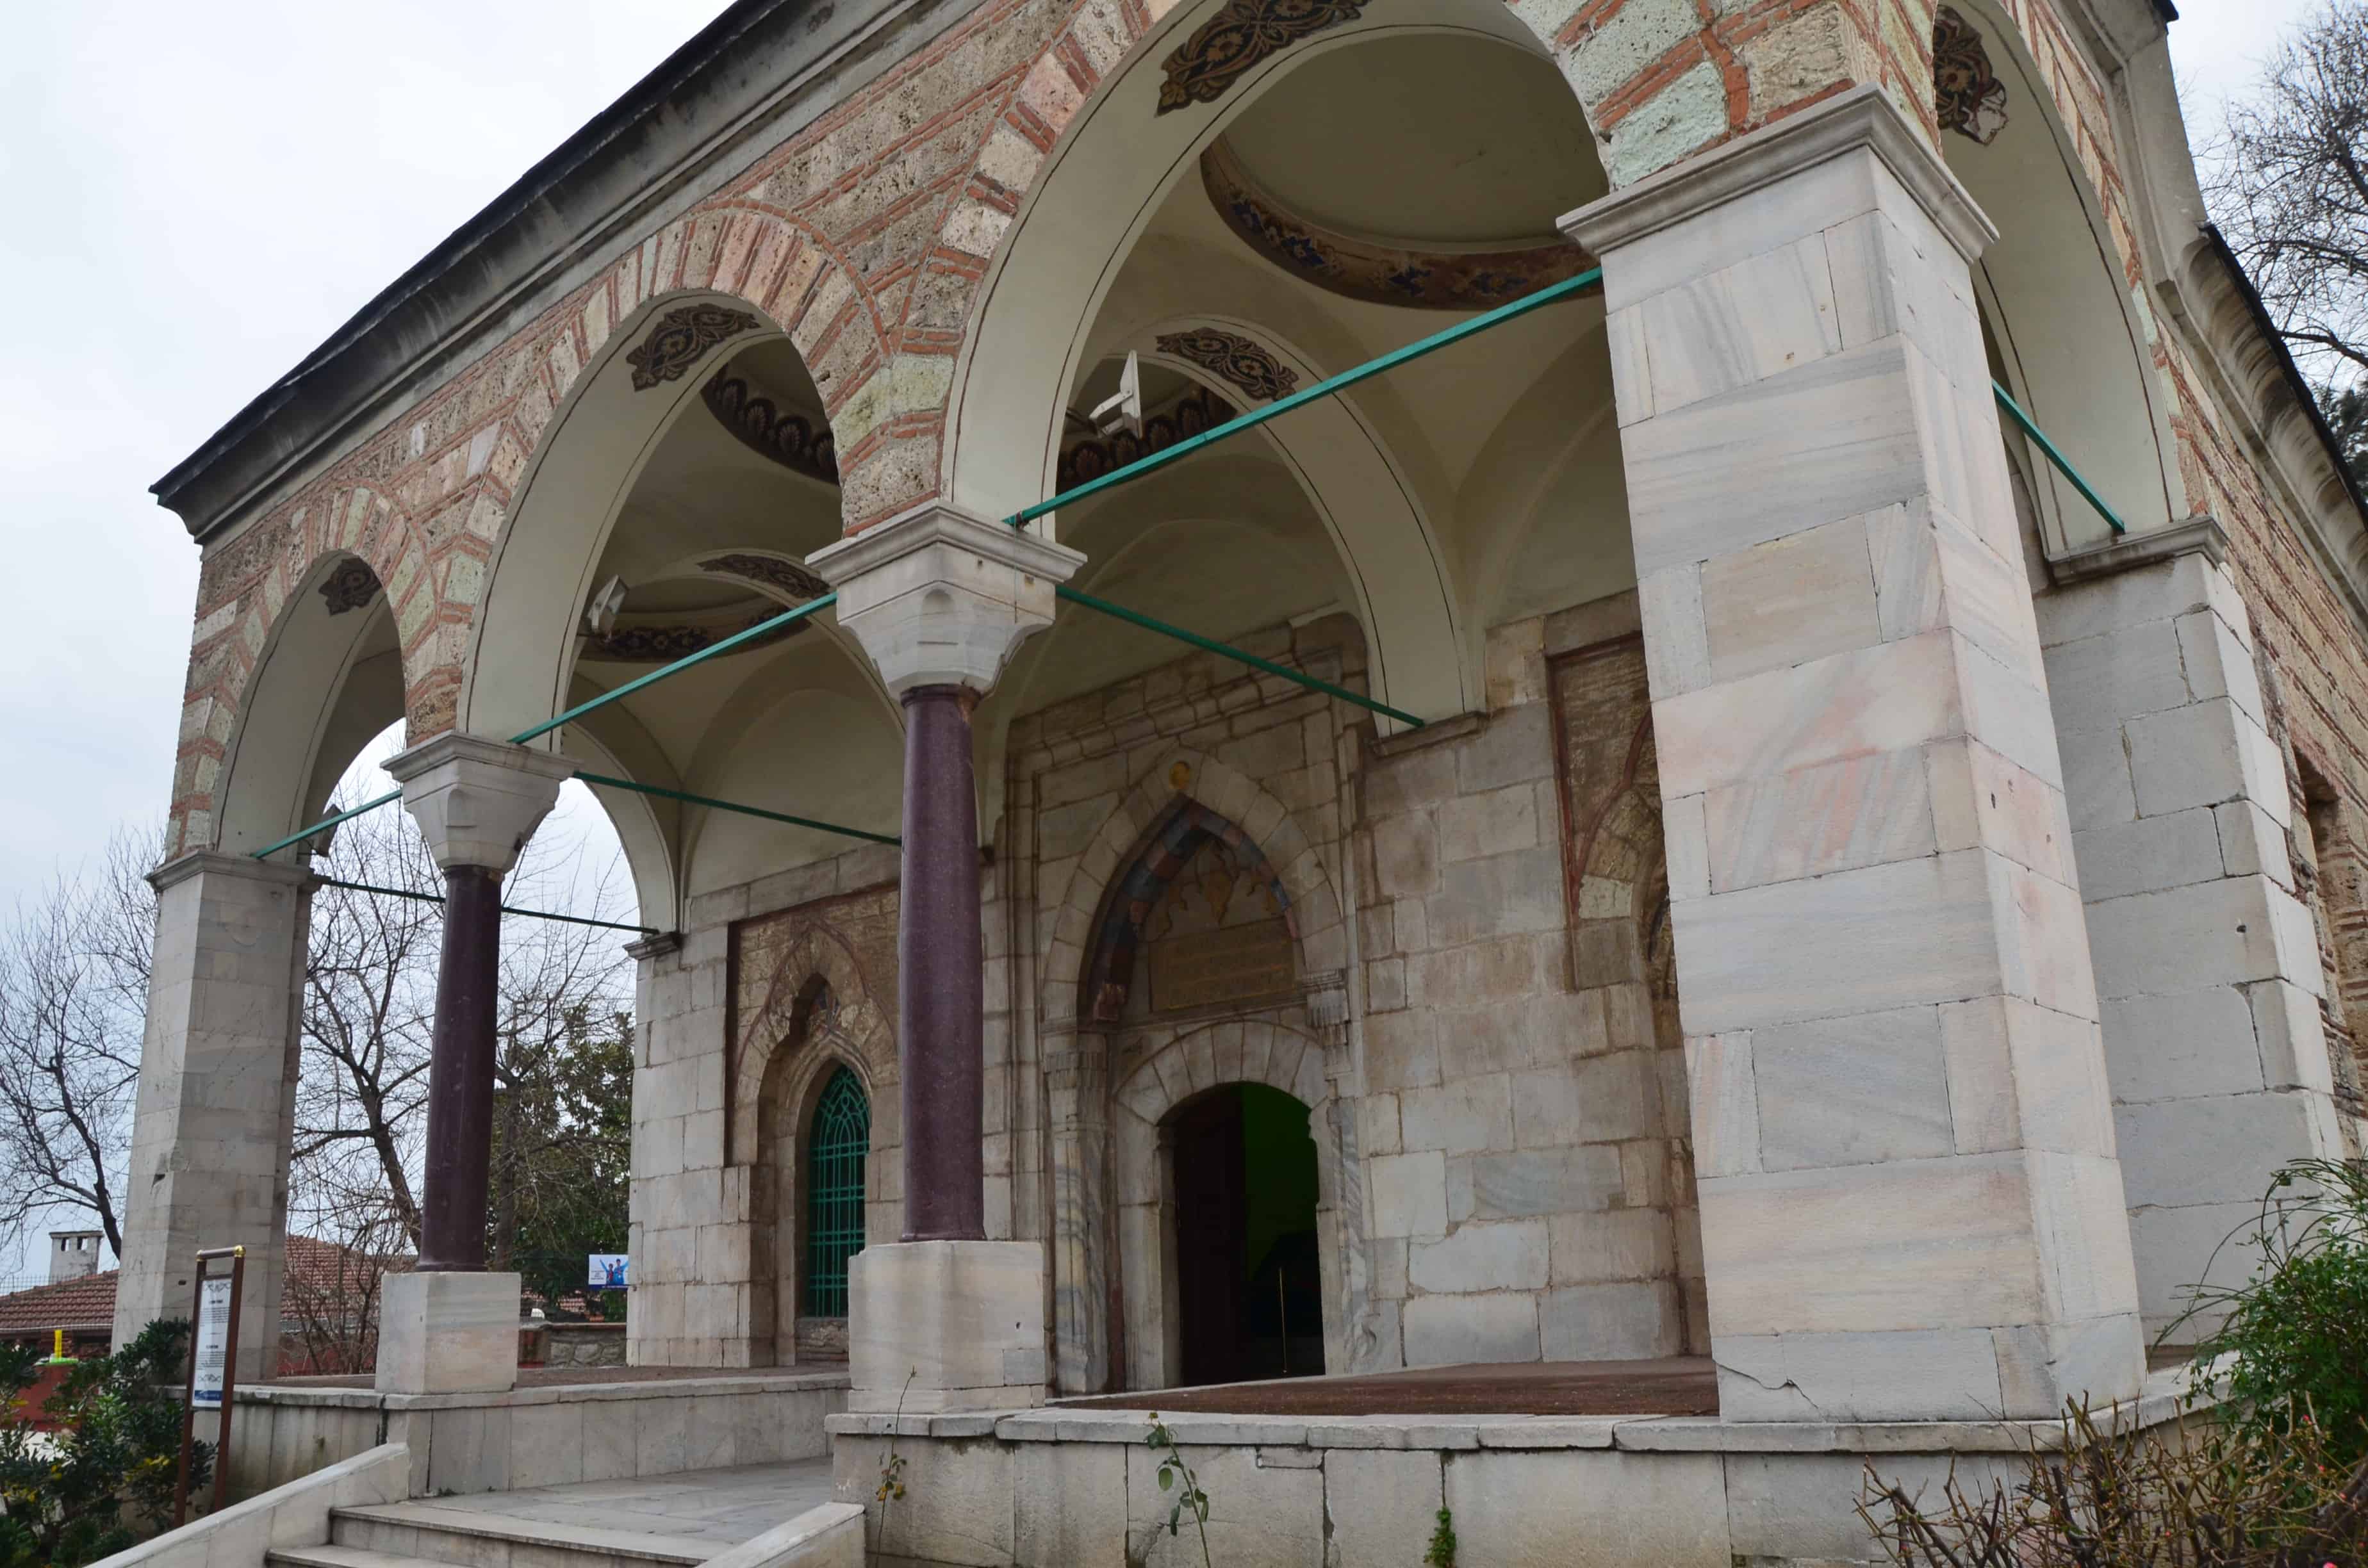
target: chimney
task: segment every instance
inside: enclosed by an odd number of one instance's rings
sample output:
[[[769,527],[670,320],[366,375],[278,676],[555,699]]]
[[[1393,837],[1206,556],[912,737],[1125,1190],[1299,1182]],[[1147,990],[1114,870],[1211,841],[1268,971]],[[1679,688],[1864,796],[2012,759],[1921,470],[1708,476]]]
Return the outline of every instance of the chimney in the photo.
[[[102,1233],[96,1231],[60,1231],[50,1233],[51,1245],[48,1281],[52,1284],[90,1276],[98,1270]]]

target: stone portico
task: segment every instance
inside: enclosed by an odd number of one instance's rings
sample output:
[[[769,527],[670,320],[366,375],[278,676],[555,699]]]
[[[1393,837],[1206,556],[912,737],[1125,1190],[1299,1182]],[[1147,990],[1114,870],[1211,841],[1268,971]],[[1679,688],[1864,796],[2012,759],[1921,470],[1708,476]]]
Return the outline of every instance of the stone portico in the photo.
[[[1257,0],[794,8],[746,0],[635,92],[654,141],[635,158],[586,145],[535,197],[584,220],[565,246],[489,210],[473,273],[432,260],[325,360],[319,395],[238,423],[158,486],[207,550],[142,1095],[121,1333],[154,1314],[193,1244],[280,1246],[307,828],[360,744],[400,720],[404,797],[451,881],[427,1155],[427,1269],[391,1297],[379,1400],[510,1400],[505,1277],[483,1273],[484,1019],[500,878],[568,775],[597,775],[640,897],[629,1358],[637,1367],[843,1375],[848,1413],[830,1417],[842,1500],[870,1498],[892,1435],[915,1465],[889,1562],[1133,1562],[1144,1423],[1109,1399],[1452,1368],[1521,1394],[1523,1369],[1651,1363],[1710,1388],[1712,1410],[1295,1416],[1198,1407],[1190,1434],[1243,1560],[1314,1563],[1444,1506],[1493,1562],[1565,1562],[1574,1539],[1655,1543],[1603,1561],[1846,1560],[1861,1462],[1997,1464],[2074,1398],[2158,1419],[2173,1389],[2146,1354],[2280,1162],[2361,1152],[2351,950],[2368,740],[2337,720],[2368,696],[2358,501],[2295,424],[2203,236],[2154,0],[1885,0],[1875,34],[1843,6],[1415,0],[1289,10]],[[1600,282],[1214,444],[1192,439],[1453,323],[1600,268]],[[1998,410],[2002,389],[2080,466],[2107,518]],[[1155,473],[1020,514],[1153,452],[1181,450]],[[182,1180],[220,1139],[248,1148],[233,1183]],[[461,1492],[513,1483],[443,1449]]]

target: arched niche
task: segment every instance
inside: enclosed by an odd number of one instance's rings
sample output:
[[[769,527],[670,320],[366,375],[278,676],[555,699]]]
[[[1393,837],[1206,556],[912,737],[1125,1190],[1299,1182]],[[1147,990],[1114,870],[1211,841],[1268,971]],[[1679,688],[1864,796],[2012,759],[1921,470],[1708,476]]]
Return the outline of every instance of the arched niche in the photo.
[[[2152,315],[2141,290],[2128,281],[2100,201],[2083,167],[2078,147],[2019,29],[1991,0],[1947,0],[1940,23],[1950,58],[1943,60],[1941,148],[1950,169],[1999,232],[1972,269],[1985,325],[2007,389],[2135,532],[2183,519],[2188,511],[2171,424],[2169,393],[2154,361]],[[2008,444],[2037,499],[2042,534],[2051,554],[2104,540],[2112,528],[2004,417]],[[1968,90],[1962,84],[1987,69],[1991,88]],[[1969,101],[1952,112],[1952,97]]]

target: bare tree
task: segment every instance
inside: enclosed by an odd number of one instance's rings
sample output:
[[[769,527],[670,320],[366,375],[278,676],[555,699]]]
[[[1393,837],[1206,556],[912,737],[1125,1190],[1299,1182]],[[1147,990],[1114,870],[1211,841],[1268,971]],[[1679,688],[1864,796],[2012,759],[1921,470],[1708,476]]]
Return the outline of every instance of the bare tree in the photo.
[[[97,866],[80,878],[61,877],[39,899],[19,904],[0,936],[0,1231],[14,1238],[39,1217],[74,1210],[91,1217],[120,1258],[124,1187],[155,923],[155,896],[144,877],[161,855],[162,834],[125,832],[111,839]]]
[[[2357,386],[2368,373],[2368,0],[2324,0],[2322,7],[2272,53],[2257,92],[2231,101],[2212,160],[2206,196],[2231,246],[2243,261],[2283,336],[2315,378],[2336,389]]]
[[[390,1218],[411,1245],[416,1243],[420,1217],[414,1179],[425,1102],[441,924],[440,909],[427,900],[440,892],[441,879],[419,835],[398,812],[360,816],[342,825],[316,869],[332,881],[313,894],[302,1020],[303,1060],[297,1097],[293,1183],[302,1221],[327,1239],[356,1245],[381,1233]],[[408,897],[362,890],[386,887]]]
[[[417,1185],[440,937],[442,880],[417,835],[400,815],[385,813],[347,822],[317,868],[329,881],[314,896],[292,1187],[297,1228],[370,1256],[416,1245],[420,1221]],[[603,1023],[626,1005],[617,934],[597,926],[515,916],[505,920],[495,1070],[497,1096],[491,1236],[497,1267],[511,1262],[522,1213],[535,1210],[540,1187],[563,1179],[552,1156],[582,1138],[586,1123],[563,1088],[590,1019]],[[598,877],[587,892],[572,853],[533,846],[505,884],[506,903],[552,909],[607,905],[613,874]],[[338,1337],[335,1322],[322,1326],[324,1345]]]

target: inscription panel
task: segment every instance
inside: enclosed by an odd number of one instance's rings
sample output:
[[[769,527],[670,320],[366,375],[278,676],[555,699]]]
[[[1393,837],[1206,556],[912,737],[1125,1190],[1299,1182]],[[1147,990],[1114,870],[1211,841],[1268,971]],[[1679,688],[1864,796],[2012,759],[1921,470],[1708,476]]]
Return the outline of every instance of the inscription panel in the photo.
[[[1270,1001],[1290,997],[1293,988],[1294,963],[1292,939],[1285,921],[1277,917],[1154,941],[1148,950],[1151,1008],[1156,1012],[1171,1012],[1224,1004]]]

